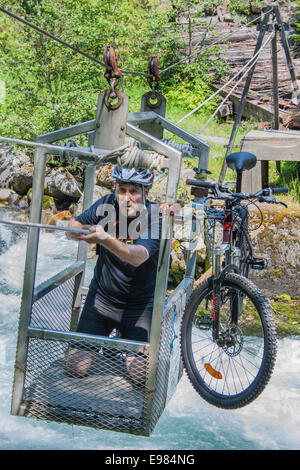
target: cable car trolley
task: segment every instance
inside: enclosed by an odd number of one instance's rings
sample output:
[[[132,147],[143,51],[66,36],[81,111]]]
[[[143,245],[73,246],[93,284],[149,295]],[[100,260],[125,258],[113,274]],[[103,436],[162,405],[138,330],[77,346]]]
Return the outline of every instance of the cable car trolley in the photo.
[[[46,161],[46,155],[68,155],[86,163],[83,203],[83,211],[91,206],[96,168],[107,163],[117,163],[122,166],[158,169],[167,173],[167,186],[164,203],[175,204],[184,144],[173,145],[162,137],[164,128],[185,140],[192,149],[192,156],[199,158],[199,168],[207,169],[209,145],[175,125],[164,117],[165,101],[155,88],[142,99],[142,112],[128,113],[128,98],[122,91],[116,91],[115,75],[109,76],[110,88],[99,95],[96,119],[85,122],[39,136],[36,143],[31,143],[9,139],[17,143],[35,146],[34,171],[22,298],[20,312],[11,409],[11,415],[28,417],[148,436],[153,430],[166,405],[174,393],[182,374],[179,333],[181,318],[193,286],[197,251],[190,248],[187,253],[185,277],[170,296],[166,297],[170,255],[175,216],[171,211],[162,215],[162,228],[150,340],[146,343],[115,337],[106,337],[75,332],[87,289],[83,282],[87,255],[87,244],[81,240],[78,244],[77,261],[38,286],[35,285]],[[88,375],[79,378],[66,374],[66,355],[71,347],[75,347],[98,351],[98,358]],[[125,359],[128,355],[145,358],[146,378],[142,386],[133,382],[127,372]],[[81,134],[88,134],[88,147],[56,144]],[[197,227],[191,228],[194,238],[203,228],[200,222]],[[126,135],[139,144],[133,148],[125,140]],[[138,360],[135,373],[139,373]]]

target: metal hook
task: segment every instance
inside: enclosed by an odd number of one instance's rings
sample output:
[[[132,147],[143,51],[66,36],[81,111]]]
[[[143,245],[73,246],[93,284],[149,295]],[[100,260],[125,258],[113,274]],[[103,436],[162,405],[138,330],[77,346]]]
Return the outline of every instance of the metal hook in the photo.
[[[119,108],[122,102],[122,97],[121,93],[116,90],[119,80],[123,75],[117,64],[117,60],[114,48],[112,45],[107,45],[104,51],[104,62],[109,68],[106,69],[104,75],[108,82],[110,87],[106,94],[105,99],[105,103],[108,109],[113,110]],[[110,99],[116,99],[117,97],[118,101],[116,104],[111,104]]]

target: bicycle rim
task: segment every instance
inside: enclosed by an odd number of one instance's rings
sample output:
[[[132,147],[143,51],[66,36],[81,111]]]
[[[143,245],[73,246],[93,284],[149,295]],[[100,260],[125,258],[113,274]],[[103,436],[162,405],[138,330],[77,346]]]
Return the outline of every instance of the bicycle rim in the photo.
[[[222,408],[238,408],[244,406],[253,400],[262,392],[269,380],[275,363],[276,355],[276,332],[270,308],[265,298],[253,283],[246,279],[235,274],[227,275],[221,288],[220,309],[220,326],[218,343],[213,341],[212,330],[212,321],[213,301],[212,280],[208,280],[198,287],[191,298],[187,307],[182,326],[181,339],[183,361],[188,376],[197,392],[209,403]],[[242,312],[238,319],[237,324],[232,322],[233,305],[236,305],[237,299],[242,299]]]

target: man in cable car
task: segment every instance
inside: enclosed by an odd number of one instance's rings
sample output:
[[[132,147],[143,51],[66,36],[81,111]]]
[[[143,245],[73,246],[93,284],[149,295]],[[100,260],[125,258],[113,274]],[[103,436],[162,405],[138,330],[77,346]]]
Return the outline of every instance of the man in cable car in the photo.
[[[101,198],[79,216],[69,222],[69,228],[88,228],[91,234],[68,234],[68,238],[84,240],[88,243],[97,244],[98,257],[93,276],[77,328],[77,332],[105,336],[109,336],[115,328],[124,339],[149,342],[161,231],[159,216],[158,205],[150,202],[147,197],[153,181],[153,173],[147,170],[124,169],[116,166],[111,176],[116,180],[115,192]],[[82,377],[87,374],[98,358],[98,352],[85,349],[71,348],[67,360],[67,371],[71,376]],[[126,366],[131,379],[137,383],[141,378],[135,376],[135,369],[139,367],[145,358],[131,355],[126,358]]]

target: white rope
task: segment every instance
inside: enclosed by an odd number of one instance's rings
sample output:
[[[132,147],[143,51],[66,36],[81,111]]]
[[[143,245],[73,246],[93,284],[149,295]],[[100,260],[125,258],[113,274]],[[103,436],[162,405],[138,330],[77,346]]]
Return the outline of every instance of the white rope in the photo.
[[[157,169],[159,172],[162,169],[163,163],[165,157],[156,153],[146,153],[140,149],[136,146],[131,146],[125,150],[123,154],[117,158],[118,165],[119,165],[125,168],[145,168],[150,170]]]
[[[165,167],[164,162],[165,156],[155,153],[147,153],[141,150],[135,143],[131,143],[117,149],[104,156],[102,159],[102,164],[110,162],[115,163],[124,168],[143,168],[151,170],[155,169],[161,171]]]
[[[143,151],[134,142],[118,149],[105,156],[103,160],[107,161],[109,160],[116,161],[118,165],[124,168],[143,168],[162,170],[165,156],[154,153],[146,153]],[[272,39],[275,33],[272,33],[261,48],[256,53],[243,68],[218,91],[219,92],[227,86],[246,69],[245,73],[240,78],[229,93],[227,95],[205,125],[197,134],[197,136],[201,134],[211,121],[224,103],[251,69],[256,63],[262,51]],[[213,94],[207,101],[213,97]],[[201,106],[204,106],[205,102]]]
[[[220,88],[209,97],[202,103],[192,110],[179,120],[176,124],[180,123],[187,118],[197,111],[199,110],[212,99],[222,91],[229,85],[247,68],[251,62],[255,61],[256,64],[256,59],[262,51],[270,41],[273,37],[273,33],[272,33],[265,43],[247,63],[243,66],[239,72],[238,72]],[[251,66],[249,69],[250,70]]]
[[[257,56],[255,60],[240,78],[234,86],[229,92],[226,96],[212,115],[206,123],[202,128],[196,135],[197,136],[201,134],[209,124],[222,106],[226,101],[231,94],[232,94],[239,84],[248,73],[255,65],[259,58],[259,56]],[[260,50],[261,52],[263,48],[267,46],[267,45],[272,39],[274,35],[274,33],[273,32]]]

